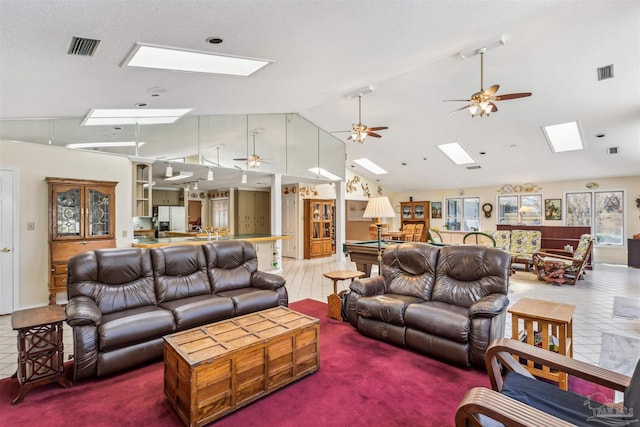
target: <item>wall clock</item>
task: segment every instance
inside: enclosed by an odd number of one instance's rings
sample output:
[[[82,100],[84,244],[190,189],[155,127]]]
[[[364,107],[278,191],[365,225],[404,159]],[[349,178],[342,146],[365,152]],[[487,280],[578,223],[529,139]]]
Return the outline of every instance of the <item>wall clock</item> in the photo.
[[[486,218],[490,218],[492,213],[493,207],[490,203],[486,203],[482,205],[482,209]]]

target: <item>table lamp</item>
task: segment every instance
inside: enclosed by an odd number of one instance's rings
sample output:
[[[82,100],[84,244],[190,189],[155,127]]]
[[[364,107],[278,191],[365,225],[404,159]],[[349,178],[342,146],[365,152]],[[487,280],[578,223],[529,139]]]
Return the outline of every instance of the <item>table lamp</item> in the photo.
[[[382,225],[381,218],[391,218],[395,217],[395,212],[387,196],[370,197],[363,216],[365,218],[376,218],[378,251],[377,261],[378,259],[378,272],[381,276],[381,259],[382,255],[381,242],[381,229]]]

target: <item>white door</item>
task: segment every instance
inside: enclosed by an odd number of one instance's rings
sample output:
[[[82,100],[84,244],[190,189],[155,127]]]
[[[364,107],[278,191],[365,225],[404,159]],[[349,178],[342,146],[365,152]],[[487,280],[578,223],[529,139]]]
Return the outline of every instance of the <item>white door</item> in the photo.
[[[282,234],[288,236],[292,236],[292,238],[282,240],[282,256],[293,258],[297,258],[295,242],[296,244],[296,226],[297,228],[296,220],[297,216],[296,211],[296,202],[297,196],[293,195],[291,196],[282,196]]]
[[[15,273],[14,269],[16,258],[15,238],[17,237],[14,233],[15,228],[13,211],[14,207],[14,171],[4,169],[0,171],[0,314],[7,314],[13,311]]]

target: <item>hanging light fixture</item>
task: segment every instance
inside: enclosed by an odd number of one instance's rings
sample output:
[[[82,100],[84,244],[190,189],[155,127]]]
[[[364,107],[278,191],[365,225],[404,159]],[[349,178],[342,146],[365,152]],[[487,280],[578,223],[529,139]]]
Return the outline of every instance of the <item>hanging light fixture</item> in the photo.
[[[198,181],[194,182],[193,186],[193,190],[198,190],[198,182],[196,182]]]
[[[173,169],[170,163],[168,163],[168,164],[165,171],[165,176],[168,177],[172,177],[173,175]]]
[[[211,168],[209,168],[207,174],[207,179],[208,181],[212,181],[214,180],[213,171]]]
[[[243,171],[241,179],[241,183],[244,184],[248,183],[247,182],[247,176],[245,172]]]

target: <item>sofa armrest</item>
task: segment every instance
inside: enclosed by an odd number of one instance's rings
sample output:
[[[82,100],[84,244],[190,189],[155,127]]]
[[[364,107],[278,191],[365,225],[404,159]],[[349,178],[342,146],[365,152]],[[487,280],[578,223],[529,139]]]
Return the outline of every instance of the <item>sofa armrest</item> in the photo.
[[[279,275],[274,274],[260,271],[256,271],[252,273],[251,280],[251,286],[259,289],[268,290],[276,290],[284,286],[286,282],[285,278]]]
[[[495,294],[491,294],[481,299],[469,307],[469,318],[484,317],[493,317],[503,312],[507,308],[509,301],[507,295],[496,293]]]
[[[86,296],[78,296],[69,300],[66,306],[67,323],[71,326],[79,326],[86,325],[99,326],[102,321],[102,314],[94,300]]]
[[[353,281],[350,285],[350,290],[355,293],[362,297],[370,296],[379,295],[384,293],[386,288],[386,284],[383,276],[374,276],[376,277],[365,278]]]

